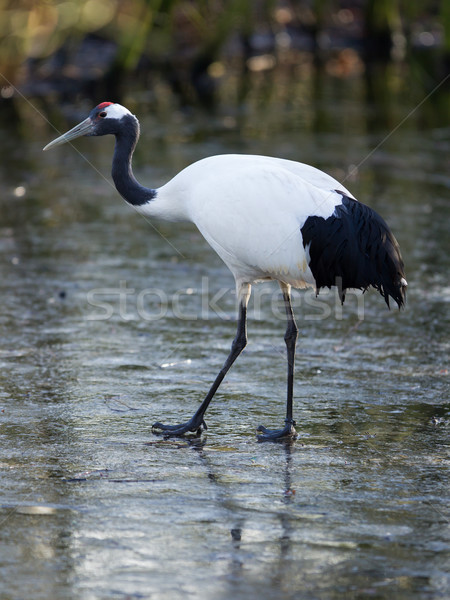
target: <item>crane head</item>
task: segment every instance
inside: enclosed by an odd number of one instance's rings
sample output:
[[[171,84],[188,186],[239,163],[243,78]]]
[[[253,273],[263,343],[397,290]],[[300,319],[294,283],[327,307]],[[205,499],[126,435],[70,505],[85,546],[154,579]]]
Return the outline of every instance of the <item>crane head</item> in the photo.
[[[45,151],[52,147],[68,142],[80,136],[98,136],[110,134],[116,134],[118,130],[118,125],[123,118],[127,116],[131,116],[135,119],[128,109],[119,104],[110,102],[102,102],[93,109],[87,118],[67,132],[63,134],[45,146],[43,149]]]

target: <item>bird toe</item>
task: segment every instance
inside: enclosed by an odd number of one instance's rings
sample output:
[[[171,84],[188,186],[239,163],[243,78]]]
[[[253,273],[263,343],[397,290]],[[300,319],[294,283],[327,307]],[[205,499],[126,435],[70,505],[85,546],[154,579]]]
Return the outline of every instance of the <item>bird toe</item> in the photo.
[[[284,428],[280,429],[270,429],[260,425],[257,429],[257,431],[262,433],[256,437],[259,442],[274,441],[294,441],[298,436],[298,435],[295,429],[295,421],[291,420],[287,420]]]

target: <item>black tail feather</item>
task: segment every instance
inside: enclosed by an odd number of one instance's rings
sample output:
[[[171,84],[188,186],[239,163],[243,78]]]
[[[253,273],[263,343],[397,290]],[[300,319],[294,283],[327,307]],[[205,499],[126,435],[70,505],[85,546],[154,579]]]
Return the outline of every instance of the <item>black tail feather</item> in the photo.
[[[346,289],[358,289],[365,290],[371,286],[377,289],[384,298],[388,307],[390,296],[400,308],[404,306],[406,297],[406,282],[404,274],[404,266],[398,243],[384,220],[377,213],[367,206],[339,192],[342,196],[342,204],[336,207],[333,215],[326,219],[317,216],[309,217],[301,229],[304,247],[309,252],[310,260],[309,265],[316,282],[317,292],[323,287],[338,286],[340,298],[344,302]]]

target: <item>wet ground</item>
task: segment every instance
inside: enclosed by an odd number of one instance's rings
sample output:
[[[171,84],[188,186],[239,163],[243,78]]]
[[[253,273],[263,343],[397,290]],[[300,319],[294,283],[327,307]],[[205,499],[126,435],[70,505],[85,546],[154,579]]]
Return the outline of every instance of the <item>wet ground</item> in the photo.
[[[178,421],[192,414],[224,360],[235,332],[235,301],[231,274],[190,225],[149,224],[124,204],[109,184],[112,139],[78,140],[75,145],[88,161],[68,146],[43,155],[40,148],[56,135],[24,106],[36,129],[24,126],[17,137],[3,125],[0,261],[1,276],[0,419],[1,460],[0,575],[2,600],[146,598],[185,599],[447,598],[450,585],[448,338],[449,125],[419,110],[393,131],[418,102],[379,107],[366,103],[358,81],[347,90],[330,85],[292,106],[280,92],[262,103],[257,89],[244,110],[222,108],[213,118],[195,112],[153,116],[143,104],[133,107],[141,117],[143,136],[135,158],[135,171],[142,183],[158,186],[189,162],[210,154],[234,151],[278,155],[317,165],[345,182],[355,195],[384,215],[403,248],[409,285],[406,311],[388,310],[375,291],[360,297],[350,294],[343,310],[333,294],[295,293],[295,308],[300,329],[294,409],[300,436],[294,445],[256,443],[255,427],[280,425],[284,417],[285,374],[284,323],[278,288],[268,284],[256,289],[249,311],[249,345],[221,387],[207,415],[208,433],[197,441],[165,440],[151,433],[154,420]],[[74,125],[61,119],[60,129]]]

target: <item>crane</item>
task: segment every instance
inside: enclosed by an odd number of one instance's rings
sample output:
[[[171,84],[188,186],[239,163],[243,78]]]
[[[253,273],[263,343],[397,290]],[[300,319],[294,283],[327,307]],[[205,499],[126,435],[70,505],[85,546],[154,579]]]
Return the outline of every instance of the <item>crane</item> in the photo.
[[[111,134],[115,136],[115,147],[112,165],[112,177],[119,194],[140,213],[150,218],[192,222],[229,268],[235,279],[238,304],[237,332],[229,354],[200,406],[190,419],[180,424],[153,423],[153,431],[169,436],[180,436],[190,433],[198,435],[207,428],[204,417],[209,405],[226,374],[247,344],[247,308],[253,284],[266,280],[277,280],[283,296],[287,322],[284,339],[287,351],[287,400],[284,426],[273,430],[260,425],[257,429],[259,441],[292,440],[297,436],[293,414],[294,365],[298,331],[291,302],[291,289],[313,286],[318,294],[320,288],[337,286],[340,299],[344,303],[346,289],[352,288],[364,290],[372,286],[379,291],[388,306],[391,297],[401,309],[405,302],[407,284],[399,245],[386,223],[375,211],[357,200],[342,184],[317,168],[293,161],[265,156],[228,154],[213,156],[197,161],[184,169],[164,185],[156,189],[144,187],[133,177],[132,156],[140,134],[139,121],[128,109],[118,103],[102,102],[93,109],[85,120],[47,145],[44,150],[70,141],[80,136],[100,136]]]

